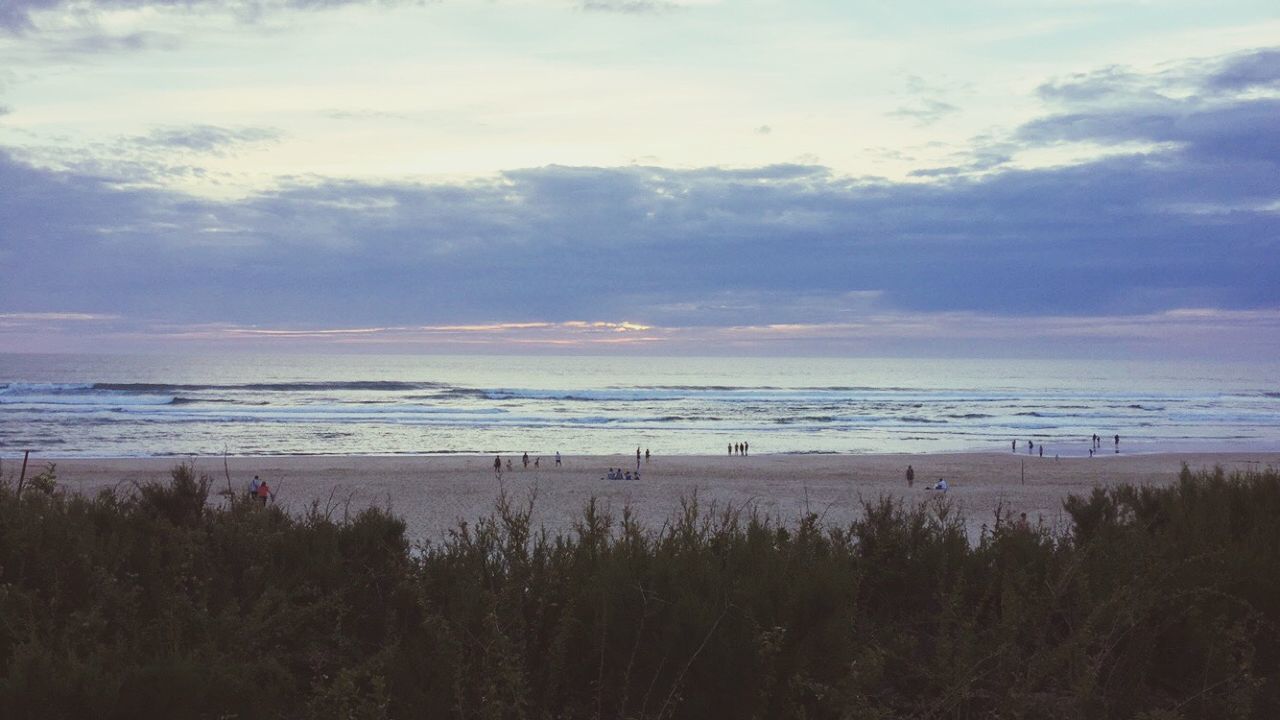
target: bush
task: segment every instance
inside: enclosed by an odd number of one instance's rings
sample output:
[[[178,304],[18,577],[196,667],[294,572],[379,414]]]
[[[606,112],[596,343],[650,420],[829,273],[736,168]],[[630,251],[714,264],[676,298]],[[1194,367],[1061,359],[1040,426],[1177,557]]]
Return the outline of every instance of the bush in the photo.
[[[961,519],[942,503],[908,507],[886,500],[866,504],[860,521],[830,528],[813,515],[787,527],[748,508],[705,509],[694,496],[661,530],[644,529],[626,512],[616,518],[589,501],[571,533],[552,536],[531,526],[531,506],[500,497],[493,515],[458,527],[441,544],[409,549],[403,521],[376,508],[337,522],[315,509],[298,517],[254,503],[209,504],[209,479],[179,465],[168,482],[90,498],[50,492],[17,493],[0,484],[0,716],[7,718],[191,718],[612,717],[622,718],[787,717],[1200,718],[1275,717],[1280,709],[1280,478],[1274,471],[1244,475],[1185,472],[1166,488],[1113,487],[1065,502],[1073,527],[1059,535],[997,519],[994,530],[971,547]]]

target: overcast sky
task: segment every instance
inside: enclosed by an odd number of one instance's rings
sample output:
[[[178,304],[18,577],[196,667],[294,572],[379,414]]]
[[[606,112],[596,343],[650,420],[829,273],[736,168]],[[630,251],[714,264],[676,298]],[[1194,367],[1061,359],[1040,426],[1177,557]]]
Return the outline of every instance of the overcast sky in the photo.
[[[1280,12],[1269,2],[998,0],[852,3],[809,0],[97,0],[0,0],[0,350],[281,350],[602,352],[1230,358],[1272,361],[1280,346]]]

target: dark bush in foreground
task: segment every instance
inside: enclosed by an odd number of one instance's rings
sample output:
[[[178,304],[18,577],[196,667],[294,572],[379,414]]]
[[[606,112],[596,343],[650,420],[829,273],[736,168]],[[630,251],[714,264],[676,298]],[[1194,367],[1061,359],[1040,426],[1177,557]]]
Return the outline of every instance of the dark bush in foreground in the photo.
[[[1066,501],[1075,528],[1064,537],[1002,521],[974,548],[967,542],[962,521],[941,505],[906,507],[886,501],[868,505],[862,520],[846,528],[823,527],[814,516],[788,528],[749,512],[706,512],[693,501],[660,532],[586,506],[574,532],[552,538],[530,527],[528,509],[500,501],[494,516],[458,529],[443,543],[411,552],[400,520],[376,509],[336,523],[317,509],[298,518],[248,502],[210,507],[208,480],[179,467],[172,482],[86,498],[0,486],[0,718],[405,718],[894,718],[1271,718],[1280,710],[1280,475],[1184,474],[1168,488],[1113,488]]]

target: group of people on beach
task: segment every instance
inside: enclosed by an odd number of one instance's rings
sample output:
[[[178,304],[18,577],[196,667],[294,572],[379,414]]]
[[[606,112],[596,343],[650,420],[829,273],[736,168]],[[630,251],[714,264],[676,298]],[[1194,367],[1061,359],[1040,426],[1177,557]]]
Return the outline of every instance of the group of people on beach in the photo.
[[[940,491],[945,493],[949,488],[949,484],[945,478],[940,478],[928,489]],[[905,475],[908,487],[914,487],[915,472],[913,466],[908,464]]]
[[[266,481],[261,480],[256,474],[252,481],[248,484],[247,493],[247,498],[251,500],[256,500],[265,506],[270,500],[274,498],[274,493]]]
[[[1091,446],[1089,450],[1089,456],[1092,457],[1101,450],[1103,438],[1096,433],[1091,436]],[[1037,446],[1033,440],[1026,440],[1027,451],[1029,455],[1035,454],[1038,447],[1039,457],[1044,457],[1045,451],[1045,447],[1042,442]],[[1119,453],[1120,436],[1117,433],[1113,438],[1115,453]],[[1011,452],[1017,453],[1018,444],[1018,440],[1011,440]]]
[[[635,472],[620,468],[609,467],[606,479],[613,480],[637,481],[641,479],[641,474],[638,468]]]
[[[528,469],[531,461],[535,469],[540,469],[541,456],[531,457],[528,452],[523,452],[521,460],[524,469]],[[499,455],[495,455],[493,465],[494,471],[496,476],[500,477],[504,469],[503,458]],[[554,467],[562,467],[562,457],[559,451],[556,451],[554,457]],[[509,472],[513,470],[513,464],[509,457],[505,462],[505,470]]]
[[[1045,446],[1043,442],[1038,446],[1034,443],[1031,439],[1026,441],[1028,454],[1031,455],[1035,453],[1037,446],[1039,451],[1039,457],[1043,457],[1045,452]],[[1011,443],[1011,449],[1015,454],[1017,451],[1017,440],[1013,440]]]
[[[745,456],[749,454],[749,443],[744,441],[744,442],[733,443],[728,446],[728,453],[730,456],[737,455]]]
[[[1091,458],[1100,451],[1102,444],[1103,438],[1096,434],[1093,434],[1091,438],[1091,447],[1089,453]],[[1120,437],[1117,433],[1113,439],[1115,453],[1119,454],[1119,447]]]

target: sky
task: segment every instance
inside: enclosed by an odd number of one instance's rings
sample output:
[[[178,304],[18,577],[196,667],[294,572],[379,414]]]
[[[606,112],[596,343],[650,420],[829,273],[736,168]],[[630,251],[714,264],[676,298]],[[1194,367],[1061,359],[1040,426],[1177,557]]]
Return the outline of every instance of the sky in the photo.
[[[37,352],[132,351],[470,352],[1273,359],[1280,350],[1280,10],[1271,2],[988,0],[901,3],[791,0],[0,0],[0,350]]]

